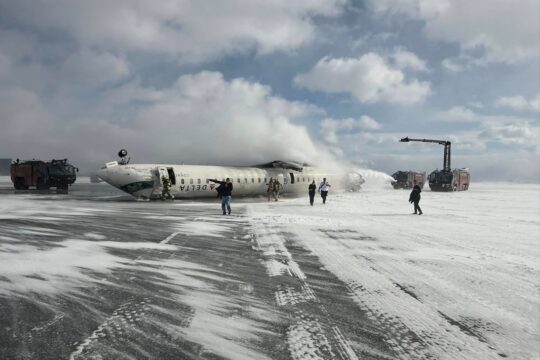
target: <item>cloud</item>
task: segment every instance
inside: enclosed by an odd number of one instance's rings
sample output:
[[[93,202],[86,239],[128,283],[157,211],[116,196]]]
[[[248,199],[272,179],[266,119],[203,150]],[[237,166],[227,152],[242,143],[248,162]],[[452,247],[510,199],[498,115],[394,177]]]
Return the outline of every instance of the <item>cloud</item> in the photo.
[[[372,118],[363,114],[360,118],[356,119],[351,118],[337,119],[327,118],[321,121],[320,126],[320,133],[325,142],[329,144],[335,145],[339,144],[340,133],[346,133],[348,134],[357,132],[361,130],[378,130],[383,126]]]
[[[367,130],[377,130],[382,128],[382,125],[379,123],[374,119],[368,116],[364,115],[359,119],[360,127],[361,128]]]
[[[0,110],[3,128],[0,134],[0,152],[6,156],[21,157],[68,157],[80,166],[95,166],[114,157],[119,148],[126,147],[137,162],[148,162],[250,164],[280,159],[314,162],[322,158],[325,150],[313,141],[305,127],[294,124],[296,120],[319,113],[320,109],[306,103],[289,101],[274,95],[269,87],[239,78],[228,81],[218,72],[202,72],[181,76],[172,86],[161,89],[144,88],[132,83],[121,97],[90,113],[85,112],[67,120],[57,115],[62,112],[35,94],[26,91],[12,92],[10,96],[0,92]]]
[[[78,86],[91,87],[112,85],[125,78],[130,74],[129,66],[125,59],[119,56],[114,55],[110,53],[97,52],[86,49],[72,54],[66,59],[62,66],[58,75],[64,81]]]
[[[62,34],[83,48],[91,48],[107,52],[140,52],[171,55],[186,61],[198,61],[251,50],[263,53],[294,50],[316,38],[316,28],[313,23],[315,17],[324,16],[330,17],[340,15],[346,0],[297,0],[293,2],[256,0],[252,1],[239,0],[220,2],[207,0],[193,1],[162,0],[151,2],[132,0],[76,2],[69,0],[37,1],[21,0],[13,2],[2,2],[3,17],[22,27],[32,29],[44,34]]]
[[[538,33],[540,26],[539,8],[537,0],[517,0],[513,1],[497,0],[479,0],[473,1],[457,0],[370,0],[371,6],[378,15],[407,15],[411,18],[423,21],[425,25],[423,31],[426,36],[432,39],[458,43],[465,54],[471,54],[480,50],[480,57],[487,61],[514,63],[538,58],[540,53],[540,44]],[[452,68],[452,63],[446,62],[447,68]]]
[[[430,84],[414,79],[406,81],[404,73],[397,67],[391,67],[383,57],[375,53],[368,53],[356,58],[334,58],[324,57],[308,72],[298,75],[293,79],[296,85],[310,90],[331,93],[349,93],[360,101],[366,103],[385,102],[401,104],[412,104],[421,102],[430,94]]]
[[[428,71],[425,61],[420,59],[412,52],[401,49],[397,49],[392,57],[397,68],[402,69],[410,69],[414,71]]]
[[[515,117],[503,115],[488,115],[475,112],[463,106],[456,106],[444,111],[439,112],[434,116],[437,120],[449,122],[458,122],[475,124],[474,128],[468,131],[469,143],[475,142],[481,145],[482,148],[487,148],[488,143],[494,144],[511,145],[517,148],[531,149],[540,148],[540,128],[537,120],[521,117]],[[462,135],[455,139],[463,139]]]
[[[463,106],[455,106],[447,110],[438,112],[436,115],[436,119],[443,121],[450,122],[478,122],[482,119],[473,111]]]
[[[454,59],[449,58],[445,58],[441,63],[442,67],[447,70],[453,72],[460,72],[465,70],[466,68],[467,67],[459,63]]]
[[[71,52],[54,47],[49,49],[46,44],[42,43],[32,35],[25,33],[13,31],[0,31],[0,80],[5,90],[10,87],[23,88],[41,95],[47,97],[61,93],[65,97],[73,97],[73,91],[83,90],[88,94],[105,87],[113,86],[131,76],[130,64],[125,56],[103,51],[98,51],[91,49],[75,49]]]
[[[534,97],[530,99],[526,99],[525,97],[521,96],[499,97],[494,104],[498,107],[502,107],[511,109],[519,111],[525,111],[540,112],[540,93]]]
[[[499,125],[486,125],[483,131],[479,134],[479,138],[489,141],[500,142],[498,143],[509,145],[524,145],[533,148],[538,147],[540,139],[539,132],[539,128],[524,122],[524,123],[507,124]]]
[[[464,106],[454,106],[449,109],[435,113],[435,119],[443,122],[462,123],[468,123],[475,124],[478,126],[505,126],[515,124],[534,124],[539,122],[532,118],[516,116],[512,116],[501,114],[487,114],[474,111]],[[530,103],[526,102],[527,107],[529,107]],[[481,107],[477,108],[481,110]],[[515,105],[512,101],[511,103]]]

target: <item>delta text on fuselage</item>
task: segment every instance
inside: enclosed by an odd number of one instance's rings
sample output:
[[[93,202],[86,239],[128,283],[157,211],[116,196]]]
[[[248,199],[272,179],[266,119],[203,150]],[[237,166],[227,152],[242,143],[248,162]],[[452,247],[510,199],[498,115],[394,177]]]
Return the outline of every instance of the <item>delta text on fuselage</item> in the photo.
[[[315,167],[288,162],[278,161],[249,167],[237,166],[176,165],[154,164],[126,164],[122,162],[113,161],[108,163],[97,172],[98,177],[111,185],[124,191],[137,198],[154,199],[160,198],[164,179],[170,183],[170,193],[176,198],[209,198],[216,197],[217,193],[214,188],[219,185],[209,180],[212,179],[223,180],[230,178],[234,187],[233,195],[238,196],[251,196],[266,195],[270,178],[277,179],[282,185],[281,193],[306,193],[309,185],[314,179],[317,185],[326,177],[329,181],[328,176]]]

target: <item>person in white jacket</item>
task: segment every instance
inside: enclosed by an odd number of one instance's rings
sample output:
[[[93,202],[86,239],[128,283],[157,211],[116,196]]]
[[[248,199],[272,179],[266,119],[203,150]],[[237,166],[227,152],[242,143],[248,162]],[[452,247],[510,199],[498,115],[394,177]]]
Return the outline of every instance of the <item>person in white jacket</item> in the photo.
[[[323,180],[320,184],[319,189],[319,191],[323,200],[323,204],[325,204],[328,192],[331,185],[328,183],[326,178],[323,178]]]

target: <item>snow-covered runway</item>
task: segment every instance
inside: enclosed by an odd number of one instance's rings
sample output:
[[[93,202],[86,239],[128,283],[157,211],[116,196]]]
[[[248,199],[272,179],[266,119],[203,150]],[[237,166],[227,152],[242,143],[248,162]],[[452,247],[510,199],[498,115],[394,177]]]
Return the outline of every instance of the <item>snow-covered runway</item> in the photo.
[[[540,189],[538,185],[476,184],[468,193],[422,193],[423,216],[412,215],[407,192],[372,187],[359,193],[331,193],[327,204],[310,207],[307,197],[271,202],[234,199],[234,216],[221,216],[218,204],[211,202],[135,202],[102,184],[75,184],[71,195],[15,194],[6,187],[0,190],[0,358],[43,359],[221,358],[238,359],[496,359],[500,358],[529,359],[540,358],[540,241]]]
[[[291,200],[286,206],[259,204],[250,206],[253,224],[287,234],[288,241],[297,242],[319,259],[323,266],[345,283],[354,301],[383,332],[385,340],[399,358],[484,359],[506,357],[526,359],[538,358],[540,350],[539,318],[540,302],[539,294],[540,216],[538,185],[479,184],[472,191],[457,193],[423,193],[422,205],[425,216],[409,215],[413,208],[407,203],[408,191],[366,190],[357,194],[340,194],[332,196],[326,205],[306,206],[306,199]]]

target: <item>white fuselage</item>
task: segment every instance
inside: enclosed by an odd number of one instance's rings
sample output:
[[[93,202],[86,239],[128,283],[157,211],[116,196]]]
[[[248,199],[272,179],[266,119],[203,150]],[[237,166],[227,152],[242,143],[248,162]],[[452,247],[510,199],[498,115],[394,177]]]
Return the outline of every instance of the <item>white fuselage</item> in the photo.
[[[317,187],[325,176],[330,181],[329,177],[316,168],[307,166],[300,171],[287,168],[235,167],[195,165],[138,164],[119,164],[115,162],[111,162],[98,171],[97,175],[106,182],[136,197],[151,199],[160,198],[163,189],[162,178],[167,178],[171,184],[170,193],[176,198],[215,198],[217,194],[215,188],[219,185],[208,180],[215,179],[222,181],[229,177],[233,184],[233,196],[267,195],[269,178],[278,179],[282,186],[281,193],[295,193],[300,194],[308,192],[308,186],[314,179]]]

